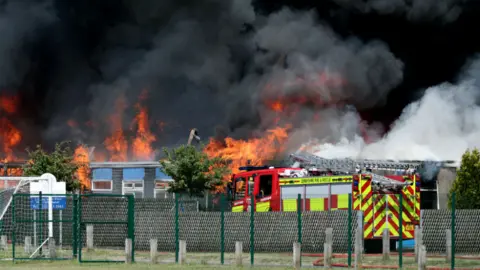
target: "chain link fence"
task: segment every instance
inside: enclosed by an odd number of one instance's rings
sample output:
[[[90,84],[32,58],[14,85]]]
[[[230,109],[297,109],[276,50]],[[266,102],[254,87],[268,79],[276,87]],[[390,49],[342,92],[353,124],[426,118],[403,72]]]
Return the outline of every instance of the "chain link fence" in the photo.
[[[186,258],[186,263],[195,265],[236,264],[236,245],[242,243],[241,252],[243,265],[270,266],[292,266],[293,243],[301,242],[301,262],[303,266],[323,266],[325,261],[324,245],[327,241],[327,232],[331,227],[332,242],[332,254],[329,262],[334,266],[354,266],[356,247],[363,251],[363,236],[358,243],[355,236],[356,232],[362,225],[362,212],[349,210],[313,211],[304,211],[301,199],[297,203],[297,211],[289,212],[249,212],[231,213],[225,198],[219,197],[218,211],[201,212],[196,199],[178,197],[174,200],[156,199],[134,199],[134,235],[129,234],[129,207],[128,198],[112,197],[85,198],[80,205],[81,213],[75,214],[72,206],[63,211],[64,219],[77,215],[81,216],[79,246],[82,252],[82,260],[113,261],[122,261],[126,259],[125,246],[125,238],[133,239],[133,260],[138,263],[151,263],[153,253],[155,263],[182,263],[182,258]],[[424,245],[426,252],[426,265],[447,268],[451,267],[473,269],[480,264],[480,251],[478,226],[480,217],[480,210],[422,210],[420,227],[417,228],[416,239],[403,240],[401,250],[397,239],[392,239],[388,256],[381,254],[361,254],[363,268],[375,267],[417,267],[418,261],[415,250]],[[10,242],[12,234],[11,228],[15,228],[15,234],[19,236],[25,229],[16,223],[3,229],[7,244],[4,255],[11,257],[12,252]],[[65,226],[63,230],[63,241],[67,247],[75,240],[75,227]],[[87,238],[91,234],[92,247],[88,248]],[[56,239],[58,236],[59,226],[54,229]],[[187,249],[182,249],[184,242]]]

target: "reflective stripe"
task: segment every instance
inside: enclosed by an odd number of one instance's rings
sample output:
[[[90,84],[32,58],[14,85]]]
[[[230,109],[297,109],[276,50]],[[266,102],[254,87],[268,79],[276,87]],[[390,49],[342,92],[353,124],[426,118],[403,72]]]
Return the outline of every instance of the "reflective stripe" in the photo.
[[[243,212],[243,205],[238,205],[240,206],[236,206],[232,207],[232,212]]]
[[[373,221],[374,217],[373,212],[372,195],[371,182],[371,178],[364,177],[361,175],[359,175],[360,179],[359,183],[360,197],[357,199],[361,200],[361,209],[364,214],[364,238],[369,239],[373,237]]]
[[[325,205],[325,201],[329,199],[323,198],[311,198],[310,201],[310,211],[322,211],[326,210]]]
[[[338,209],[348,209],[348,194],[342,194],[337,196],[337,201],[338,199],[337,205]]]
[[[287,185],[305,185],[318,184],[335,183],[339,183],[352,182],[354,176],[350,175],[346,175],[344,176],[327,176],[317,177],[295,178],[285,178],[279,181],[280,186]]]
[[[282,201],[283,205],[283,211],[286,212],[296,211],[297,209],[297,200],[295,199],[285,199]]]
[[[421,191],[420,193],[420,188],[421,187],[417,186],[417,176],[415,175],[413,176],[414,186],[415,204],[415,213],[417,221],[420,222],[420,211],[421,213],[420,206],[420,197]]]
[[[388,223],[387,213],[390,209],[387,203],[387,199],[388,195],[378,194],[374,194],[373,197],[374,204],[373,208],[374,216],[374,230],[373,235],[376,237],[381,237],[385,228],[389,228],[390,227]]]
[[[267,202],[258,202],[256,205],[256,212],[268,212],[270,208],[270,201],[265,201]]]

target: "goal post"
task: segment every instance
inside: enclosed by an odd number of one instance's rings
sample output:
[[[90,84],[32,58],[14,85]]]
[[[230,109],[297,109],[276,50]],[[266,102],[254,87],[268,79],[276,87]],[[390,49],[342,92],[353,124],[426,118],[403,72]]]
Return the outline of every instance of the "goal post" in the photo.
[[[9,183],[3,185],[4,189],[0,191],[0,235],[8,241],[3,240],[5,247],[0,247],[3,250],[9,250],[10,256],[4,253],[2,257],[15,259],[15,240],[17,240],[17,251],[20,243],[24,248],[22,252],[29,258],[37,256],[36,252],[41,251],[42,246],[46,245],[53,236],[54,210],[63,209],[66,205],[66,191],[64,182],[57,182],[55,176],[48,173],[37,177],[0,177],[0,183]],[[55,192],[56,196],[52,196]]]
[[[40,176],[38,177],[0,177],[0,183],[2,183],[0,191],[0,222],[2,222],[8,210],[11,205],[13,199],[13,195],[19,193],[30,193],[30,183],[35,182],[44,181],[48,181],[48,178]],[[0,233],[3,229],[0,225]]]

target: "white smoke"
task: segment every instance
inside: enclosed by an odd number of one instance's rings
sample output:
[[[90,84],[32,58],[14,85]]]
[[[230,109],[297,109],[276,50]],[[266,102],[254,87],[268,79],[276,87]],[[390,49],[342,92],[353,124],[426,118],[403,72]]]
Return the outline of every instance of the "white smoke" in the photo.
[[[317,144],[308,151],[324,158],[359,158],[405,160],[452,160],[459,161],[467,148],[480,147],[480,108],[476,103],[480,89],[474,84],[476,80],[469,80],[456,85],[444,84],[428,88],[421,99],[412,103],[406,107],[390,131],[382,139],[370,144],[366,144],[361,136],[355,135],[349,139],[345,137],[340,138],[336,144]]]

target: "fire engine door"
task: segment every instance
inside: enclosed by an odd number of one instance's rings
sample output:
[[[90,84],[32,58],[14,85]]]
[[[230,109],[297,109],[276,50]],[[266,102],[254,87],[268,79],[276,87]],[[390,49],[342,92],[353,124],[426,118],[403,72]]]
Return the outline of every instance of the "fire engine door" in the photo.
[[[373,197],[373,237],[382,237],[383,231],[386,229],[390,229],[388,226],[388,214],[389,216],[388,209],[388,194],[374,194]]]

